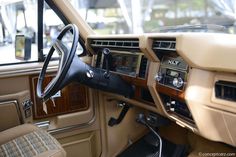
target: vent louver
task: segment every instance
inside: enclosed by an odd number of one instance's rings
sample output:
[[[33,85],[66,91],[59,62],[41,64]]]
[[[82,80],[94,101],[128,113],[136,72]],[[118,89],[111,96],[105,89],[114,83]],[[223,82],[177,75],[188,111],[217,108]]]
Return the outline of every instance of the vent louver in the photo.
[[[148,61],[146,57],[144,56],[142,56],[140,65],[139,74],[140,79],[141,78],[145,78],[146,76],[147,67]]]
[[[216,98],[223,99],[223,100],[236,101],[236,83],[232,82],[222,81],[217,81],[215,84],[215,94]]]
[[[91,42],[91,46],[96,48],[103,47],[112,48],[129,49],[139,49],[139,40],[137,39],[123,39],[125,40],[121,39],[92,39]]]
[[[152,46],[153,50],[165,50],[176,51],[176,40],[174,39],[154,39],[153,44]]]

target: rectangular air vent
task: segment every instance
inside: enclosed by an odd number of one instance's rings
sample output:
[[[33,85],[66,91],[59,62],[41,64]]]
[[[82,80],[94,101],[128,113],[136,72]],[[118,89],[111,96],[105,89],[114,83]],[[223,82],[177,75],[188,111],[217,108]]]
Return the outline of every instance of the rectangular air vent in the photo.
[[[223,100],[236,101],[236,84],[235,82],[221,81],[217,81],[215,84],[215,94],[216,98],[223,99]]]
[[[139,76],[140,78],[144,78],[145,80],[147,70],[147,66],[148,62],[147,58],[144,56],[142,56],[139,70]]]
[[[174,39],[155,39],[153,40],[153,44],[152,46],[153,50],[165,50],[176,51],[176,40]]]
[[[112,48],[129,49],[139,49],[139,40],[137,39],[92,39],[91,42],[91,46],[95,48],[103,47]]]

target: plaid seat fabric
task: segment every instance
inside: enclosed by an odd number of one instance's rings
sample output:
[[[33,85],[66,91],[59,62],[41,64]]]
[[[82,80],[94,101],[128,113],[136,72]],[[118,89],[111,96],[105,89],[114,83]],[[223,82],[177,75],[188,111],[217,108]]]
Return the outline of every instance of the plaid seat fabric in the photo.
[[[54,150],[61,149],[61,147],[57,141],[50,135],[44,131],[42,130],[37,130],[35,131],[17,138],[4,144],[0,146],[0,157],[32,157],[44,152],[51,150]]]

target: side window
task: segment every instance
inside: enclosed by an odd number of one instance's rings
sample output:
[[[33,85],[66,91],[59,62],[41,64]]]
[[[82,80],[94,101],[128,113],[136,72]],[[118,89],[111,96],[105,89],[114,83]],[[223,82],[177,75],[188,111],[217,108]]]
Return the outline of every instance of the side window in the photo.
[[[49,5],[46,3],[44,3],[43,24],[43,53],[45,57],[48,53],[51,46],[54,42],[62,29],[65,25],[55,12],[55,11],[51,9]],[[72,43],[72,37],[73,37],[71,32],[68,32],[63,38],[62,40],[69,50]],[[79,44],[78,43],[77,53],[76,51],[77,55],[83,53],[83,49],[81,45]],[[59,54],[55,53],[53,55],[54,58],[57,58]]]
[[[20,1],[7,1],[3,3],[0,3],[0,59],[0,65],[5,64],[36,61],[38,60],[37,45],[37,8],[37,0],[24,0]],[[31,50],[30,57],[24,59],[20,56],[26,51],[23,49],[26,44]],[[15,45],[17,45],[18,49],[15,49]],[[15,56],[15,52],[19,56]],[[22,40],[26,38],[28,40]],[[16,43],[16,39],[20,39],[17,41]],[[29,49],[26,50],[29,51]]]
[[[44,56],[46,56],[51,46],[56,39],[59,34],[61,29],[65,26],[61,19],[57,16],[57,14],[46,4],[48,3],[44,3],[43,24],[43,52]],[[55,52],[54,55],[56,54]]]
[[[0,65],[7,65],[19,63],[38,62],[40,56],[46,56],[51,46],[62,29],[65,25],[59,16],[55,12],[55,10],[51,9],[49,5],[43,0],[19,0],[15,1],[7,1],[0,4]],[[69,31],[68,33],[63,39],[63,43],[68,46],[68,50],[70,48],[70,44],[72,41],[72,35]],[[43,5],[43,17],[39,18],[42,14],[37,10],[41,7],[40,3],[44,4]],[[83,52],[83,48],[78,44],[77,54],[81,54]],[[40,28],[40,31],[42,26],[42,30],[40,36],[42,35],[42,41],[38,40],[38,33]],[[38,46],[44,50],[39,52]],[[57,53],[54,53],[54,58],[58,57]],[[42,20],[38,25],[38,18]]]

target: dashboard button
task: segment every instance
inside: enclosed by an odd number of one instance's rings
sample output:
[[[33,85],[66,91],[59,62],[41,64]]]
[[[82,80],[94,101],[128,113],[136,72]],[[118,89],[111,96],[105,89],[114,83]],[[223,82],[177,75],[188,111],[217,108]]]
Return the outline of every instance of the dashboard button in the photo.
[[[94,72],[91,70],[87,70],[86,75],[87,77],[91,79],[92,78],[94,77]]]

